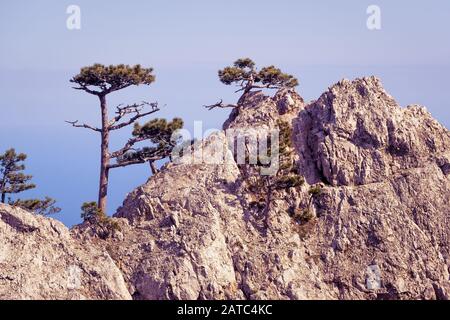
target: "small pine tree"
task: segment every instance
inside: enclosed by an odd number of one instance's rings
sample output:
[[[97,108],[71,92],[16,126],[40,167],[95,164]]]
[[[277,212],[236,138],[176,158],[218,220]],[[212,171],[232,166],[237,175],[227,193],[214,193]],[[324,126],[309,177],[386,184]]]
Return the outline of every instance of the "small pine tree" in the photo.
[[[99,209],[97,204],[98,203],[94,201],[92,202],[84,202],[81,207],[81,217],[83,221],[96,222],[100,221],[106,218],[106,214]]]
[[[272,65],[267,67],[263,67],[259,72],[255,67],[255,63],[249,58],[242,58],[235,61],[233,65],[226,67],[218,72],[219,78],[221,82],[227,85],[236,84],[241,87],[238,91],[244,91],[244,94],[255,88],[281,89],[282,88],[292,88],[298,85],[298,81],[294,76],[284,73],[279,69]]]
[[[315,185],[310,187],[310,190],[309,188],[308,192],[312,198],[313,197],[320,195],[322,192],[323,186],[321,184],[317,184]]]
[[[102,210],[98,208],[97,202],[85,202],[81,207],[81,216],[84,222],[88,222],[94,227],[93,229],[100,238],[105,239],[115,232],[121,230],[120,226],[117,221],[112,218],[107,216]]]
[[[243,58],[236,60],[232,66],[228,66],[223,69],[218,71],[219,80],[226,85],[230,85],[234,84],[240,87],[236,92],[244,92],[239,100],[240,102],[252,89],[271,89],[294,88],[299,84],[298,80],[292,75],[284,73],[278,68],[272,65],[267,67],[263,67],[260,71],[257,70],[254,62],[249,58]],[[204,106],[210,110],[214,108],[234,108],[240,105],[228,104],[225,105],[221,102],[211,105]]]
[[[279,170],[273,175],[259,175],[260,169],[265,166],[261,163],[272,163],[272,161],[260,161],[255,165],[246,165],[245,172],[251,176],[248,179],[248,190],[255,195],[258,200],[249,204],[255,207],[259,210],[263,209],[263,215],[265,218],[265,227],[269,228],[268,220],[269,216],[269,212],[275,195],[275,191],[286,190],[293,188],[298,188],[304,184],[304,178],[299,175],[294,165],[293,156],[292,133],[292,129],[289,123],[279,120],[277,124],[279,132],[279,142],[276,150],[273,143],[269,140],[268,153],[267,157],[279,157]]]
[[[292,129],[289,123],[278,119],[277,124],[279,132],[279,141],[277,150],[274,150],[270,141],[269,140],[268,155],[270,157],[279,157],[279,169],[276,175],[263,177],[270,182],[269,183],[270,188],[274,190],[279,190],[300,187],[304,182],[304,178],[298,174],[294,165],[293,158],[292,133]],[[270,164],[272,161],[268,161]]]
[[[8,150],[3,154],[0,154],[0,184],[1,202],[5,203],[6,199],[6,195],[11,194],[16,194],[36,187],[35,185],[29,182],[33,176],[24,174],[22,171],[25,170],[25,165],[22,163],[26,160],[27,156],[26,154],[22,153],[17,154],[13,148],[12,148]]]
[[[22,172],[25,168],[24,162],[27,157],[24,153],[17,154],[13,148],[0,155],[0,184],[1,202],[6,203],[6,194],[16,194],[36,187],[36,185],[29,182],[32,178],[32,175],[26,175]],[[45,199],[29,199],[23,200],[21,199],[13,200],[8,196],[8,204],[14,206],[31,211],[36,214],[47,215],[58,213],[62,210],[55,205],[56,201],[49,197],[45,197]]]

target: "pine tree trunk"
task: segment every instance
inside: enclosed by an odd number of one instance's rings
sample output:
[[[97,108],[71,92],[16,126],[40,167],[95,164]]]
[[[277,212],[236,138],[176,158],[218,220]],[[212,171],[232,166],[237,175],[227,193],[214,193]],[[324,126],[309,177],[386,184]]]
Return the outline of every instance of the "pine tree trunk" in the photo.
[[[158,171],[156,167],[157,166],[155,166],[153,161],[149,161],[150,167],[153,175],[157,173]]]
[[[109,133],[108,114],[106,101],[106,97],[104,96],[99,96],[100,100],[102,119],[101,145],[101,154],[100,175],[99,188],[98,203],[98,207],[102,212],[107,213],[107,198],[108,184],[109,168],[108,168],[110,160],[109,149]]]
[[[2,192],[5,191],[6,183],[6,176],[8,173],[9,172],[8,169],[5,169],[2,180],[1,179],[0,189],[2,193],[1,194],[1,203],[5,203],[6,199],[6,192]]]

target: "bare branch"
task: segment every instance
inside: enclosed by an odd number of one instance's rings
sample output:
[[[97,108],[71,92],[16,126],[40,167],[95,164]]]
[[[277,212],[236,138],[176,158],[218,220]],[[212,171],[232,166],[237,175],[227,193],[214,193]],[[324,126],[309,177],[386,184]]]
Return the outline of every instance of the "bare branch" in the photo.
[[[78,120],[74,121],[65,121],[65,122],[70,124],[74,127],[81,128],[85,128],[98,132],[102,132],[102,130],[98,128],[96,128],[86,124],[78,124]]]
[[[223,100],[221,99],[218,103],[210,105],[205,105],[203,106],[209,110],[211,110],[215,108],[236,108],[237,106],[238,105],[230,104],[223,104]]]
[[[116,130],[132,124],[138,119],[159,111],[158,102],[151,103],[143,101],[142,103],[138,104],[134,104],[121,107],[121,105],[117,106],[116,116],[111,121],[108,130]],[[135,114],[130,119],[120,124],[116,124],[124,117],[130,114]],[[146,106],[150,106],[151,108],[149,111],[143,112]]]
[[[116,113],[116,117],[113,118],[110,122],[110,126],[114,125],[116,123],[122,119],[125,116],[133,112],[136,112],[142,109],[143,107],[143,105],[141,104],[137,104],[127,105],[123,107],[123,104],[119,104],[116,108],[118,110],[114,113]]]
[[[108,169],[112,169],[116,168],[123,167],[136,164],[141,164],[150,161],[155,161],[159,160],[164,159],[164,156],[152,156],[150,157],[142,157],[138,159],[134,159],[126,161],[120,162],[118,162],[114,164],[110,164],[108,167]]]
[[[253,89],[280,89],[284,87],[282,86],[268,84],[266,85],[258,85],[244,86],[234,92],[237,93],[243,91],[245,91],[244,94],[252,90]]]
[[[71,87],[74,89],[78,90],[82,90],[86,92],[94,95],[98,95],[102,93],[101,92],[89,89],[86,85],[83,85],[78,83],[79,85],[79,87]]]

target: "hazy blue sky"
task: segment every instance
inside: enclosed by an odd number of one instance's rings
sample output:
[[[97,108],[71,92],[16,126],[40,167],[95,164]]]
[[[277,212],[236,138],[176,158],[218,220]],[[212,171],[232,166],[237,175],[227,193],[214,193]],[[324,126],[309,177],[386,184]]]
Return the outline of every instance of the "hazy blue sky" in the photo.
[[[153,86],[134,88],[111,96],[110,105],[145,100],[156,100],[166,107],[157,116],[184,118],[189,129],[195,120],[203,120],[205,128],[220,127],[227,115],[226,111],[205,112],[201,104],[214,102],[219,98],[236,101],[232,88],[224,86],[217,81],[217,70],[243,56],[250,56],[260,65],[274,64],[297,76],[301,83],[298,91],[308,100],[315,99],[329,86],[342,78],[352,78],[373,74],[381,78],[387,90],[404,106],[414,103],[423,104],[446,128],[450,127],[449,79],[450,69],[450,2],[446,0],[424,1],[260,1],[121,1],[33,1],[1,0],[0,8],[0,152],[11,146],[29,155],[28,172],[34,175],[38,188],[22,195],[26,197],[49,195],[57,199],[64,212],[55,217],[70,225],[79,222],[79,208],[82,201],[97,200],[99,138],[96,134],[66,125],[63,121],[79,119],[94,124],[98,124],[99,112],[96,98],[70,88],[69,79],[83,66],[98,62],[136,64],[155,67],[157,81]],[[111,171],[109,210],[111,214],[120,205],[126,193],[146,181],[149,176],[148,166],[144,165]],[[369,4],[380,5],[382,17],[382,30],[370,31],[366,28],[366,10]],[[66,25],[66,9],[71,3],[81,7],[81,30],[67,30]],[[128,131],[113,137],[113,146],[118,146],[126,140]]]

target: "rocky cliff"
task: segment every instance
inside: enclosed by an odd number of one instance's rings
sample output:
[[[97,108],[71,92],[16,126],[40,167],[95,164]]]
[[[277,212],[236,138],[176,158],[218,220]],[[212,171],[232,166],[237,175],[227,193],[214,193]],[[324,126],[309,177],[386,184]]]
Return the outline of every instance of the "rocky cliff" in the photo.
[[[127,299],[131,298],[122,274],[107,252],[75,239],[71,235],[68,229],[61,223],[55,220],[37,216],[18,208],[13,208],[6,205],[0,204],[0,299]]]
[[[96,236],[95,228],[87,224],[75,227],[71,232],[55,221],[5,206],[0,206],[0,298],[185,299],[449,299],[450,236],[448,200],[450,196],[450,133],[421,106],[400,107],[384,89],[378,79],[371,77],[352,81],[344,80],[332,86],[314,102],[307,103],[295,92],[284,89],[271,98],[258,91],[249,94],[224,124],[223,132],[214,134],[204,141],[199,152],[167,165],[144,185],[129,194],[114,217],[121,229],[105,239]],[[245,165],[237,164],[232,142],[226,135],[227,130],[239,128],[266,130],[277,127],[281,119],[292,127],[292,161],[296,174],[304,179],[303,184],[274,190],[268,206],[254,205],[260,197],[267,199],[266,195],[250,190],[249,186],[258,177]],[[214,159],[218,150],[224,150],[223,162],[192,163],[192,158]],[[297,220],[298,212],[309,214]]]

